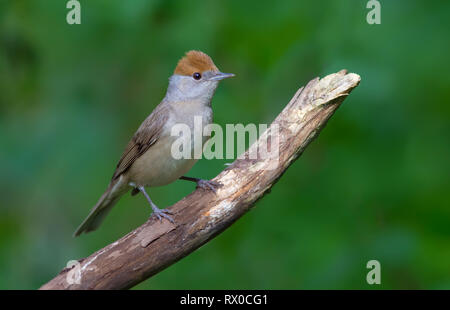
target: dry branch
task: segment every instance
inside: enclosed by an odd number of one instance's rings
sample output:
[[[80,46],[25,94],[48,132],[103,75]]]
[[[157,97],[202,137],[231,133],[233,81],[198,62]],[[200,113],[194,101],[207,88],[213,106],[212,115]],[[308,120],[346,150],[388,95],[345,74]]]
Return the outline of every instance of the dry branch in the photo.
[[[359,75],[342,71],[329,75],[322,79],[316,78],[299,90],[269,128],[263,135],[269,136],[267,141],[275,141],[271,129],[278,124],[279,132],[279,158],[277,163],[274,158],[262,159],[237,159],[234,163],[219,174],[214,180],[224,184],[216,193],[198,189],[169,208],[174,213],[175,225],[167,221],[161,222],[153,218],[120,239],[80,261],[81,279],[80,284],[69,284],[66,279],[68,269],[64,270],[47,284],[43,285],[40,289],[123,289],[130,288],[176,262],[219,234],[250,209],[258,199],[267,193],[293,161],[297,159],[311,141],[315,138],[331,116],[346,97],[360,82]],[[251,148],[262,143],[261,137]]]

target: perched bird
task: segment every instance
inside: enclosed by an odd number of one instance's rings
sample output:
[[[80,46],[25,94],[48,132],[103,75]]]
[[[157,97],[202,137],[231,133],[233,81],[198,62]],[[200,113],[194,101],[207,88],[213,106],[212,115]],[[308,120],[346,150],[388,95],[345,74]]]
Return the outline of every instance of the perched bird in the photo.
[[[168,210],[160,209],[154,204],[145,190],[145,187],[153,187],[166,185],[178,179],[182,179],[196,182],[198,187],[215,190],[220,185],[215,182],[201,179],[184,176],[192,167],[198,159],[192,158],[175,159],[171,153],[172,143],[178,138],[171,135],[171,128],[176,124],[182,123],[188,125],[194,135],[194,117],[202,117],[202,127],[211,123],[213,114],[211,106],[211,101],[220,80],[234,76],[234,74],[220,72],[209,56],[199,51],[189,51],[178,63],[173,75],[169,79],[169,85],[165,96],[161,102],[145,120],[140,126],[128,144],[118,163],[109,186],[85,219],[75,232],[74,236],[97,229],[105,217],[122,195],[133,189],[132,195],[142,192],[148,201],[155,215],[162,221],[163,217],[173,222]],[[204,143],[209,137],[202,136]]]

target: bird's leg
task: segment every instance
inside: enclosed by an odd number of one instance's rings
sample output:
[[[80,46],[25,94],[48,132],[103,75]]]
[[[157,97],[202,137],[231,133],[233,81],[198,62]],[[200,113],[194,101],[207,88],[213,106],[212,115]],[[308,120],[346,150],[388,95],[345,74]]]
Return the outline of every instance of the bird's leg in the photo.
[[[216,192],[217,188],[221,187],[222,185],[221,183],[210,180],[206,180],[198,178],[189,177],[185,176],[183,176],[179,179],[195,182],[197,183],[197,187],[199,187],[206,190],[211,190],[214,192]]]
[[[174,221],[172,217],[167,214],[171,214],[173,213],[168,210],[164,209],[159,209],[152,201],[149,196],[146,192],[144,187],[142,186],[137,186],[138,190],[141,191],[146,198],[150,204],[153,212],[160,221],[162,221],[162,217],[166,218],[167,219],[171,222],[174,223]]]

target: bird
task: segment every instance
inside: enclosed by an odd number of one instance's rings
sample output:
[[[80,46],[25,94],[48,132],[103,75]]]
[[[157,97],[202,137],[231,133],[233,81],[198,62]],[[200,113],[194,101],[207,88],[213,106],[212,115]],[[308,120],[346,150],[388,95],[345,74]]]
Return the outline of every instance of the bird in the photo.
[[[155,187],[167,185],[179,179],[196,182],[198,187],[215,192],[217,188],[221,186],[219,182],[184,176],[198,160],[198,158],[173,158],[171,151],[172,145],[177,138],[171,134],[172,127],[176,124],[186,124],[194,135],[194,117],[201,117],[203,127],[212,123],[213,113],[211,104],[213,96],[220,81],[234,76],[234,74],[221,72],[214,63],[210,56],[203,52],[191,49],[178,62],[173,73],[170,77],[166,93],[162,100],[138,128],[127,145],[117,165],[110,182],[106,190],[74,233],[75,238],[81,234],[96,230],[113,207],[125,193],[131,190],[132,196],[142,192],[152,209],[152,213],[161,221],[165,219],[173,223],[172,212],[166,209],[160,209],[154,204],[144,187]],[[206,142],[210,137],[206,135],[202,137],[202,143]]]

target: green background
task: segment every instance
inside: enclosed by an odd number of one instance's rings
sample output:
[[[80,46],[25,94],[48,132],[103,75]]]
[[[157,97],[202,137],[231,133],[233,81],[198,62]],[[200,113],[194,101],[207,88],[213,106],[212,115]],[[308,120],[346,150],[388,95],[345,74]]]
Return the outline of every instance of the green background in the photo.
[[[317,76],[323,76],[345,68],[362,76],[361,84],[346,100],[317,139],[255,208],[219,236],[189,256],[136,287],[145,289],[450,289],[450,196],[449,167],[450,149],[449,60],[450,1],[381,1],[381,25],[368,25],[366,1],[192,1],[108,0],[82,1],[82,25],[67,25],[65,1],[35,0],[31,1],[1,0],[0,8],[0,289],[35,289],[56,275],[69,260],[81,258],[117,239],[146,221],[151,210],[142,196],[124,196],[98,231],[75,239],[70,236],[107,186],[116,163],[131,135],[162,98],[177,61],[187,50],[198,49],[210,54],[221,71],[236,73],[236,77],[221,83],[213,101],[216,123],[270,123],[286,104],[298,88]],[[151,197],[161,208],[175,203],[194,189],[194,184],[178,181],[168,186],[149,190]],[[224,167],[225,160],[200,160],[188,175],[209,178],[216,176]],[[381,261],[382,285],[372,287],[366,283],[366,263],[373,259]]]

